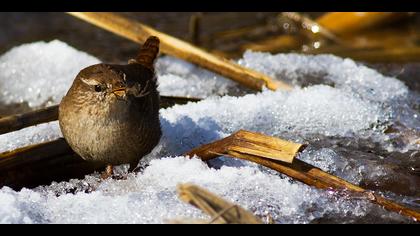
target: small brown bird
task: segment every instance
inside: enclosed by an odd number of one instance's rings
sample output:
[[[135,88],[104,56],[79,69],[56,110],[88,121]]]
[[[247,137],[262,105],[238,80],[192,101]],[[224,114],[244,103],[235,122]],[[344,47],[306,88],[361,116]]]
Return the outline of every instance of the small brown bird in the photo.
[[[107,178],[113,175],[113,165],[130,164],[130,171],[134,170],[141,158],[152,151],[159,141],[161,136],[161,130],[159,118],[159,94],[157,90],[157,81],[154,71],[154,63],[159,51],[159,38],[151,36],[147,39],[136,58],[129,60],[127,65],[98,64],[90,66],[80,71],[66,95],[62,100],[59,107],[59,124],[64,137],[73,150],[85,160],[108,165],[102,177]]]

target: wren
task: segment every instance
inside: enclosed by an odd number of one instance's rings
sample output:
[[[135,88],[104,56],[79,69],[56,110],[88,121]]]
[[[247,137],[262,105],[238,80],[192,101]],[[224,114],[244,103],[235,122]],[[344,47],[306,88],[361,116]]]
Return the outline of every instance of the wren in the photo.
[[[133,171],[138,164],[141,158],[151,152],[158,143],[162,135],[159,117],[159,94],[157,90],[157,80],[154,70],[154,63],[159,52],[159,41],[158,37],[150,36],[143,45],[136,59],[130,59],[127,65],[103,64],[103,63],[90,66],[81,70],[76,77],[71,87],[59,105],[59,125],[64,137],[72,149],[84,160],[108,166],[102,175],[103,179],[113,175],[113,165],[130,164],[129,171]]]

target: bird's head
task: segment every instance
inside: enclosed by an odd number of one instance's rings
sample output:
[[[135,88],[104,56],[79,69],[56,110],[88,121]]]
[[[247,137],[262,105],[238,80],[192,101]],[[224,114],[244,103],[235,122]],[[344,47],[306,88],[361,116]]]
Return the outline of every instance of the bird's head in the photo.
[[[86,68],[80,71],[76,78],[74,92],[78,93],[80,97],[92,102],[107,101],[115,102],[120,101],[126,101],[132,98],[142,98],[148,96],[150,92],[155,90],[156,86],[156,82],[154,78],[154,73],[146,68],[136,65],[130,65],[122,66],[114,65],[98,64]]]

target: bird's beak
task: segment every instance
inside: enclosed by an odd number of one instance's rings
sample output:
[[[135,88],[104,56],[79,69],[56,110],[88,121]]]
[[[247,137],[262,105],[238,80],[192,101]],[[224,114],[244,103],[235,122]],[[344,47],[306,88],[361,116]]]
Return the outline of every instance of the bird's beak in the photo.
[[[119,87],[121,88],[115,89],[111,92],[118,97],[124,97],[126,94],[126,88],[124,87]]]

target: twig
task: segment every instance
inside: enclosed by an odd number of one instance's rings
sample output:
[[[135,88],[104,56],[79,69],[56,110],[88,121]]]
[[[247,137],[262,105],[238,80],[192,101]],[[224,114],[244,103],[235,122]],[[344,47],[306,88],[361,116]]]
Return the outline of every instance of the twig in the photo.
[[[186,42],[179,39],[158,31],[150,27],[135,21],[128,19],[116,14],[110,13],[88,12],[71,12],[70,14],[83,20],[121,36],[140,43],[144,42],[146,38],[152,35],[159,37],[161,44],[161,51],[166,54],[174,56],[199,65],[205,68],[220,74],[254,90],[260,90],[265,86],[272,90],[282,89],[286,90],[290,90],[291,86],[278,80],[275,80],[263,74],[250,69],[245,68],[233,62],[211,54]]]
[[[311,186],[312,186],[322,189],[334,189],[338,191],[347,190],[351,192],[361,194],[372,202],[382,206],[386,209],[410,217],[416,221],[420,221],[420,213],[414,210],[384,198],[372,192],[355,185],[335,176],[321,170],[307,163],[295,158],[292,163],[271,159],[261,156],[229,149],[230,141],[226,141],[237,135],[235,134],[229,137],[194,149],[184,155],[192,157],[196,155],[205,161],[223,155],[250,161],[268,167]],[[277,149],[281,149],[280,145]]]
[[[237,205],[227,201],[212,193],[202,188],[195,185],[189,184],[182,184],[177,186],[179,197],[182,201],[186,202],[200,209],[213,218],[207,223],[238,224],[260,224],[263,222],[251,213],[243,208]]]

